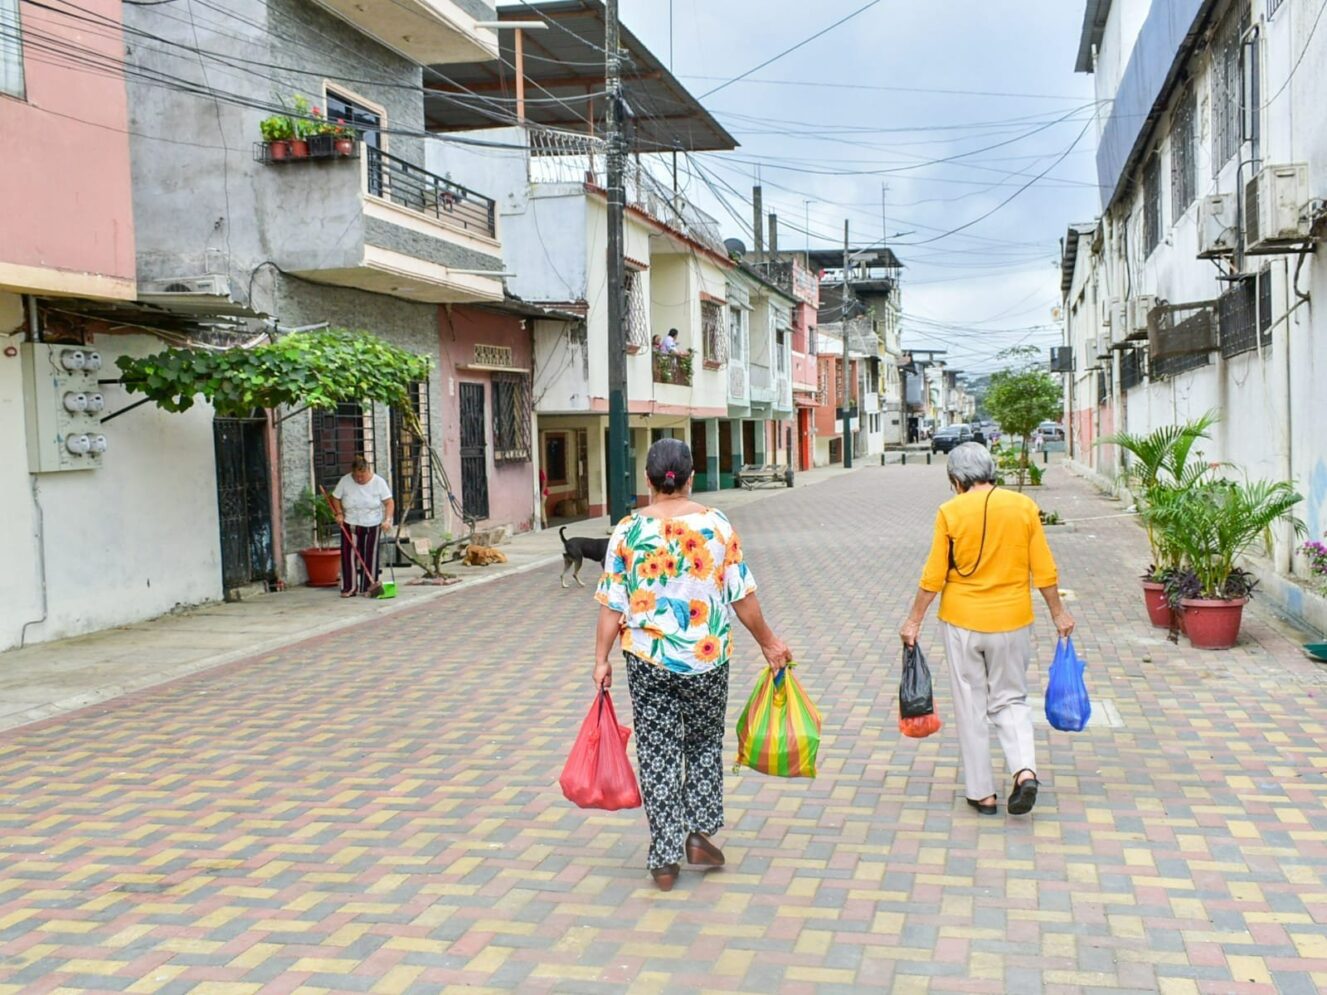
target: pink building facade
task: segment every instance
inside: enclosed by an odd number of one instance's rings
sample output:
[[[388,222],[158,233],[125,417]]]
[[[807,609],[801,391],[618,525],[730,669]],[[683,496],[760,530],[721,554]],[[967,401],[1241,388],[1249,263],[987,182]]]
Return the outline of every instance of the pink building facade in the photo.
[[[455,496],[467,515],[475,515],[480,527],[508,527],[514,532],[527,532],[539,524],[538,483],[531,397],[533,346],[527,319],[511,313],[471,306],[439,307],[440,395],[444,403],[442,459]]]
[[[127,102],[124,80],[78,70],[13,41],[13,26],[0,18],[0,38],[10,42],[0,46],[0,131],[6,138],[0,186],[0,296],[4,292],[132,300],[136,286]],[[114,65],[123,57],[122,43],[114,30],[87,31],[75,18],[29,4],[19,4],[19,37],[42,38],[41,51],[50,50],[52,37],[67,40],[68,45],[93,50]],[[79,13],[119,24],[122,6],[119,0],[84,0]]]

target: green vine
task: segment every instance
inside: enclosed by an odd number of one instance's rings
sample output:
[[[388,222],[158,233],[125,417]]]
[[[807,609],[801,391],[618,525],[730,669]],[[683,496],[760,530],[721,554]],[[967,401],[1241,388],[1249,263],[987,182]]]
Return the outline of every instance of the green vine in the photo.
[[[408,410],[410,385],[429,377],[430,359],[397,347],[369,333],[333,328],[291,334],[255,348],[218,351],[173,348],[142,358],[122,356],[117,360],[124,388],[131,394],[142,394],[166,411],[181,412],[190,409],[199,397],[211,402],[219,416],[245,417],[257,409],[299,404],[314,409],[333,409],[338,403],[372,401]]]

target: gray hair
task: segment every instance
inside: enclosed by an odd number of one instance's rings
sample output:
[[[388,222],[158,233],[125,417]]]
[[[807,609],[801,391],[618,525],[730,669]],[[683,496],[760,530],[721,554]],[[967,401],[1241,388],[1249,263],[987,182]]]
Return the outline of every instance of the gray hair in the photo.
[[[996,466],[987,448],[976,442],[967,442],[956,447],[947,455],[947,475],[964,490],[977,484],[994,483],[996,478]]]

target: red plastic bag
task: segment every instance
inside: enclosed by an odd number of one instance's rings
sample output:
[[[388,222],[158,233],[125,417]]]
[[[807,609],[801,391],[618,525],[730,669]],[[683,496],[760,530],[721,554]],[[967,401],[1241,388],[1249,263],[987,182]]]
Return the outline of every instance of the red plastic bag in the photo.
[[[943,725],[937,713],[932,712],[924,715],[910,718],[899,717],[898,724],[900,732],[906,737],[919,739],[927,737],[939,731]]]
[[[579,807],[611,811],[640,807],[642,802],[636,777],[627,754],[626,745],[632,730],[618,724],[609,693],[601,690],[586,716],[560,778],[560,783],[564,796]]]

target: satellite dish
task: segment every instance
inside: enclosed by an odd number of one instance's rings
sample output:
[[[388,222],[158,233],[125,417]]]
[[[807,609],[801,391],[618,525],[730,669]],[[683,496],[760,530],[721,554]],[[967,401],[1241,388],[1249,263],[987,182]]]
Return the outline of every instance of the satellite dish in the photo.
[[[734,238],[729,238],[724,241],[724,245],[730,255],[744,256],[747,251],[745,244],[740,239]]]

